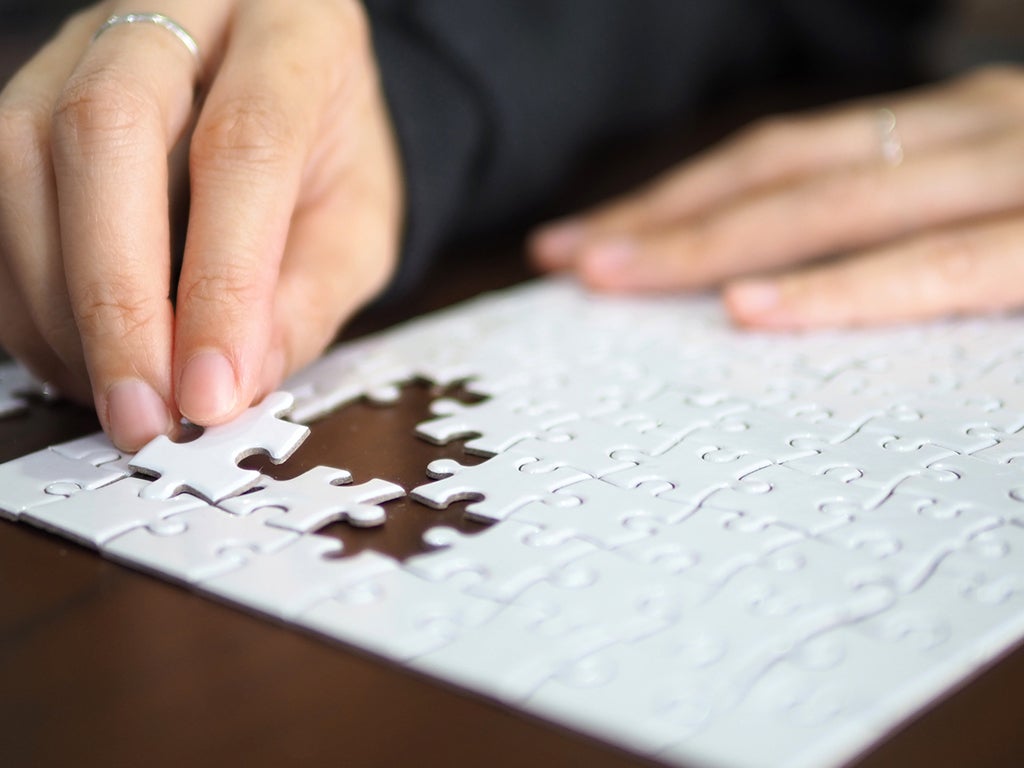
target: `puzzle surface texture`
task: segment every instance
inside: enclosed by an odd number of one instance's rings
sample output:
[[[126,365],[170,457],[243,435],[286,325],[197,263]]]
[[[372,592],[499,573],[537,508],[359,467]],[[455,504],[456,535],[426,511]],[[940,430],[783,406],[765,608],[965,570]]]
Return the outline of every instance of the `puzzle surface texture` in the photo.
[[[589,296],[570,282],[544,280],[478,299],[332,351],[236,422],[181,445],[156,440],[134,457],[121,455],[100,435],[49,448],[0,466],[0,515],[48,529],[131,565],[362,649],[670,765],[744,768],[842,765],[1024,639],[1024,320],[1000,317],[870,331],[775,336],[735,331],[713,298],[623,300]],[[387,404],[413,377],[444,385],[462,381],[478,403],[439,398],[414,438],[440,443],[466,439],[465,451],[488,458],[481,464],[433,461],[411,497],[434,508],[469,499],[466,515],[487,525],[473,535],[438,525],[425,533],[426,551],[403,561],[371,550],[349,557],[338,540],[316,533],[327,522],[385,526],[386,503],[404,492],[385,478],[354,485],[344,468],[319,467],[287,482],[238,469],[238,458],[259,451],[283,462],[306,435],[305,423],[359,397]],[[21,382],[14,368],[0,370],[0,409],[19,406],[4,382]]]

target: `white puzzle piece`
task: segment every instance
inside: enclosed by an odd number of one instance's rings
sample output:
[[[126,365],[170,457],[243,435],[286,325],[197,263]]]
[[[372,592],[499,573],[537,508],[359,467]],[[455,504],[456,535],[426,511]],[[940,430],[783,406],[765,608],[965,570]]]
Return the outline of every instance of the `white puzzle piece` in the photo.
[[[31,507],[23,514],[26,521],[97,549],[115,537],[133,529],[157,524],[171,515],[209,505],[198,498],[184,493],[166,500],[147,498],[141,494],[149,481],[140,478],[128,477],[95,489],[78,492],[52,503]]]
[[[119,464],[119,454],[101,453],[97,455],[90,453],[91,457],[97,460],[97,465],[86,458],[81,459],[71,458],[51,447],[19,458],[0,465],[0,517],[16,519],[27,510],[37,506],[54,502],[85,489],[96,488],[116,481],[126,476],[129,472]]]
[[[130,464],[134,470],[156,478],[145,492],[152,498],[167,498],[181,491],[189,491],[213,503],[253,487],[261,477],[260,472],[239,468],[238,461],[257,453],[266,453],[276,464],[285,461],[310,433],[307,427],[286,422],[278,418],[289,410],[293,402],[292,395],[283,392],[269,394],[260,404],[249,409],[230,423],[208,428],[195,440],[185,443],[176,443],[161,434],[138,452]]]
[[[302,533],[312,533],[331,522],[344,521],[358,527],[371,527],[384,524],[387,512],[378,504],[406,495],[400,485],[377,479],[357,485],[348,485],[352,478],[349,471],[318,466],[293,479],[281,481],[264,476],[255,488],[244,494],[226,499],[219,503],[219,507],[235,514],[243,515],[262,508],[276,508],[279,514],[268,518],[268,524]]]
[[[514,510],[532,501],[548,499],[554,504],[561,500],[552,494],[559,489],[590,477],[584,472],[568,467],[546,463],[528,455],[510,452],[497,456],[480,465],[464,466],[453,460],[442,459],[431,462],[427,469],[429,476],[442,479],[414,488],[410,495],[418,501],[438,509],[446,508],[451,502],[468,499],[482,499],[466,507],[467,516],[484,521],[501,521]]]
[[[299,623],[326,635],[375,652],[396,661],[407,661],[452,642],[467,629],[481,625],[494,616],[501,607],[496,602],[469,594],[450,584],[429,581],[396,566],[338,592],[328,599],[314,605],[297,617]]]
[[[258,511],[246,516],[233,515],[215,507],[206,506],[174,514],[143,528],[135,528],[102,544],[100,549],[109,557],[181,582],[192,583],[212,577],[243,565],[251,551],[270,552],[296,540],[299,534],[266,524],[266,517],[274,514],[276,509]]]
[[[343,545],[335,539],[314,534],[286,540],[282,547],[240,553],[245,560],[244,565],[221,574],[204,578],[200,586],[203,590],[277,618],[292,619],[318,601],[328,598],[366,580],[388,572],[397,567],[397,562],[391,558],[372,552],[363,552],[351,557],[340,557]]]
[[[509,521],[475,534],[464,534],[449,527],[437,527],[428,530],[423,538],[427,544],[443,551],[414,556],[406,561],[405,568],[430,580],[441,581],[466,572],[476,579],[469,592],[500,601],[508,601],[532,583],[544,579],[553,569],[594,550],[595,546],[580,539],[562,536],[550,536],[538,527]]]

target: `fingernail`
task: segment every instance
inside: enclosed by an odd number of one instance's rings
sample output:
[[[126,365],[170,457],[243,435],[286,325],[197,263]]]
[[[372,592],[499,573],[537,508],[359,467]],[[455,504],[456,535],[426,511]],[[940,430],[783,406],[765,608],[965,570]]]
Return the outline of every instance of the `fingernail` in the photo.
[[[637,252],[637,247],[634,241],[622,238],[598,243],[588,249],[584,257],[585,266],[590,272],[611,273],[617,273],[628,267],[634,262]]]
[[[237,401],[238,395],[234,368],[227,358],[220,352],[210,350],[195,354],[187,363],[181,375],[177,395],[179,408],[185,417],[196,424],[209,424],[219,421],[233,410]]]
[[[565,220],[544,225],[535,235],[533,245],[538,256],[551,260],[561,259],[569,255],[581,245],[584,239],[584,227],[576,220]]]
[[[735,284],[729,288],[730,298],[732,303],[737,310],[745,315],[752,315],[761,314],[774,309],[779,305],[780,293],[775,283],[762,280],[753,280]]]
[[[172,425],[170,414],[162,398],[145,382],[138,380],[125,380],[114,384],[107,390],[107,421],[111,438],[118,447],[127,451],[136,451],[157,435],[168,433]]]

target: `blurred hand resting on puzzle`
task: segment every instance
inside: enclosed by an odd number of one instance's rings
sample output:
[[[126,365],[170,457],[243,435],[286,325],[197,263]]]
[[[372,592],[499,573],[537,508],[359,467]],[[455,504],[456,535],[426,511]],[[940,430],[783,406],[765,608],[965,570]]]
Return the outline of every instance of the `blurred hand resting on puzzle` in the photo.
[[[1024,305],[1024,68],[1001,67],[982,70],[945,84],[810,114],[769,118],[652,181],[648,186],[593,210],[538,230],[529,243],[533,260],[542,270],[570,270],[591,287],[616,292],[686,290],[722,286],[727,309],[738,324],[760,329],[791,329],[888,323],[1016,308]]]

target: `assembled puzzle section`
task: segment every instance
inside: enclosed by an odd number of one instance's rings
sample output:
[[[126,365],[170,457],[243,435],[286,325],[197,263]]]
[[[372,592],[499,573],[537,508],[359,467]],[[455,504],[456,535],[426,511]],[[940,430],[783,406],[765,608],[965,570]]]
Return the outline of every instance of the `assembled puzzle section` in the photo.
[[[844,765],[915,713],[1024,639],[1024,319],[998,317],[880,330],[783,335],[737,332],[712,298],[616,299],[590,296],[568,281],[546,280],[473,301],[331,352],[236,423],[179,446],[157,441],[132,458],[101,442],[51,448],[0,467],[0,509],[206,593],[318,632],[669,764],[746,767]],[[306,432],[288,421],[308,421],[360,396],[387,403],[409,377],[444,385],[460,382],[480,403],[439,399],[416,434],[436,444],[459,440],[485,463],[433,462],[412,497],[434,508],[469,499],[466,515],[491,526],[472,536],[439,525],[425,533],[425,552],[402,562],[377,551],[348,556],[337,541],[315,533],[330,520],[368,526],[385,520],[382,504],[403,491],[384,479],[353,485],[346,470],[321,467],[286,482],[239,470],[236,459],[256,449],[284,458]]]

